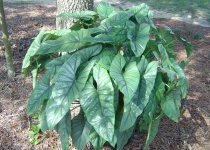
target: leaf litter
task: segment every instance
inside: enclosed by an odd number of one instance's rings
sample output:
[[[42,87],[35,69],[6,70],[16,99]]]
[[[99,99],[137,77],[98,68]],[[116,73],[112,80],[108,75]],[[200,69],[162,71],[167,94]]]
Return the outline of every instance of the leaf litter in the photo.
[[[0,40],[0,114],[0,149],[20,149],[25,150],[32,149],[36,150],[40,149],[42,150],[54,148],[55,149],[61,149],[61,146],[58,134],[53,131],[48,131],[45,133],[39,133],[38,144],[34,146],[27,141],[30,139],[28,132],[32,124],[38,124],[38,120],[26,114],[26,105],[32,90],[32,80],[31,75],[24,80],[21,70],[22,61],[32,41],[32,38],[36,36],[42,27],[45,26],[47,30],[55,29],[55,22],[56,8],[53,6],[44,6],[32,4],[22,5],[13,5],[15,4],[5,2],[5,12],[13,53],[13,57],[16,75],[13,81],[8,81],[7,76],[3,44]],[[160,27],[167,25],[175,32],[179,32],[187,41],[191,41],[193,48],[193,54],[190,58],[191,61],[185,69],[185,72],[189,80],[190,86],[188,90],[188,95],[186,99],[182,100],[183,106],[182,105],[183,115],[179,118],[179,123],[175,123],[166,117],[163,117],[160,123],[158,134],[155,139],[151,144],[149,149],[171,150],[178,149],[183,150],[187,149],[204,150],[210,149],[210,84],[209,80],[210,76],[210,28],[193,25],[179,21],[159,18],[154,20],[155,24]],[[146,139],[146,132],[139,132],[138,126],[132,136],[132,137],[124,148],[124,149],[128,150],[132,149],[137,150],[143,149]],[[177,41],[176,46],[176,56],[178,60],[186,60],[186,56],[183,45]],[[195,34],[200,34],[204,37],[200,40],[193,38]],[[92,149],[90,144],[84,149]],[[75,149],[70,142],[71,149]],[[112,149],[108,147],[104,147],[104,149]]]

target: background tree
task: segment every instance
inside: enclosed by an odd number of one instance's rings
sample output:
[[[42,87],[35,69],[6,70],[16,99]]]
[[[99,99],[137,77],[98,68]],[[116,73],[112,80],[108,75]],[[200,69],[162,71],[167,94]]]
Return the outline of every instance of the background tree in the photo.
[[[5,48],[5,52],[6,62],[8,70],[8,78],[11,79],[14,77],[14,67],[12,57],[12,51],[9,39],[9,36],[6,23],[5,18],[5,16],[3,6],[3,0],[0,0],[0,20],[2,27],[2,36],[3,34],[2,38]]]
[[[93,6],[94,2],[93,0],[70,0],[72,1],[68,0],[57,0],[57,15],[62,13],[65,12],[73,12],[77,10],[93,10]],[[56,28],[58,29],[62,29],[71,27],[73,23],[73,19],[63,19],[57,18],[56,21]]]

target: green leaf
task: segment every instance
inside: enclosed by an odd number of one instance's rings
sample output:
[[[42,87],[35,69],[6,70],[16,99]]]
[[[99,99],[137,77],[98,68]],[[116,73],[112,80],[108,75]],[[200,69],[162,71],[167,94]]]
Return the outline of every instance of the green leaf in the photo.
[[[112,143],[113,138],[114,134],[115,113],[114,106],[114,90],[108,72],[104,69],[98,65],[93,68],[93,76],[97,84],[97,91],[95,88],[90,82],[87,83],[81,94],[80,101],[82,107],[86,115],[88,122],[93,126],[96,131],[102,138],[111,143]]]
[[[150,9],[148,12],[148,14],[146,18],[145,18],[148,23],[149,23],[152,28],[152,30],[153,30],[157,31],[157,27],[154,25],[153,21],[154,15]]]
[[[42,43],[40,47],[36,53],[36,55],[39,54],[45,54],[59,52],[70,52],[74,51],[79,48],[81,48],[83,46],[87,45],[87,43],[83,41],[83,37],[84,38],[91,35],[91,34],[96,33],[102,31],[97,28],[91,28],[89,29],[82,29],[78,31],[73,31],[61,37],[56,40],[50,40]]]
[[[116,44],[123,43],[126,39],[127,38],[126,35],[117,35],[119,36],[114,35],[100,34],[98,35],[93,38],[88,37],[88,38],[85,39],[86,42],[105,43]]]
[[[86,11],[76,11],[72,13],[66,12],[62,13],[55,17],[65,18],[69,18],[82,19],[88,19],[88,20],[93,18],[94,15],[96,15],[96,12],[88,10],[84,10]]]
[[[146,106],[149,100],[149,97],[151,93],[155,83],[155,80],[157,73],[158,62],[156,61],[152,61],[154,62],[150,62],[147,67],[145,72],[141,78],[140,81],[140,93],[139,98],[144,102],[144,106]],[[138,66],[142,63],[140,62],[137,66]]]
[[[144,3],[142,3],[142,4],[138,6],[134,6],[131,8],[131,12],[135,15],[135,17],[139,24],[140,24],[142,20],[146,17],[147,17],[149,10],[148,6]]]
[[[183,43],[183,44],[185,47],[187,55],[187,57],[190,57],[192,53],[192,47],[191,43],[186,41],[186,40],[182,38],[178,35],[175,35],[177,40],[178,40]]]
[[[170,61],[169,57],[166,50],[162,44],[158,44],[158,48],[161,56],[161,60],[158,61],[161,61],[161,66],[163,67],[159,68],[163,71],[161,72],[166,72],[167,74],[167,75],[171,81],[176,81],[176,74],[172,67],[172,65]]]
[[[27,71],[26,69],[30,66],[30,62],[32,55],[33,57],[39,48],[40,47],[42,38],[44,34],[44,26],[37,36],[29,48],[24,58],[22,66],[22,71],[26,77]]]
[[[49,129],[48,127],[46,115],[46,110],[45,112],[46,106],[46,102],[44,102],[43,106],[42,104],[42,109],[41,109],[39,121],[41,125],[41,131],[44,132]]]
[[[161,42],[168,53],[173,56],[174,55],[174,51],[175,47],[174,44],[174,40],[172,38],[169,30],[161,30],[163,31],[159,31],[158,34],[159,37],[157,38],[156,36],[156,38],[161,40]]]
[[[79,114],[75,117],[73,118],[72,123],[72,131],[71,135],[73,143],[78,150],[82,150],[89,141],[89,134],[92,127],[89,123],[85,117],[85,115],[83,111],[81,110]]]
[[[111,57],[108,56],[104,56],[106,57],[102,57],[98,63],[100,66],[107,70],[109,70],[111,65],[111,63],[114,57],[109,58]]]
[[[121,92],[126,96],[128,100],[131,100],[135,93],[138,86],[139,81],[140,77],[140,75],[137,67],[135,62],[130,62],[125,69],[125,71],[123,71],[124,67],[126,63],[125,59],[123,57],[120,53],[118,53],[112,62],[110,69],[110,74],[112,78],[114,78],[118,85]]]
[[[106,48],[102,50],[98,55],[94,56],[91,60],[96,60],[97,62],[101,60],[102,59],[104,58],[102,57],[110,57],[112,60],[114,56],[115,58],[115,56],[114,52],[110,49],[108,48]]]
[[[62,29],[60,30],[53,30],[47,31],[44,33],[44,37],[43,41],[45,41],[51,39],[56,39],[72,31],[69,29]]]
[[[96,61],[92,61],[84,68],[83,72],[82,70],[77,76],[76,73],[77,69],[81,62],[81,59],[79,55],[72,55],[67,62],[63,65],[59,71],[59,74],[55,77],[56,79],[55,85],[52,91],[52,95],[48,101],[46,110],[47,118],[48,125],[51,130],[68,111],[72,102],[78,98],[80,93],[84,87],[89,76],[89,74],[95,62]]]
[[[122,150],[125,144],[126,144],[133,133],[133,132],[135,125],[133,126],[127,130],[122,132],[118,133],[117,138],[118,139],[117,142],[117,150]]]
[[[60,57],[58,57],[54,59],[48,63],[47,63],[45,67],[47,68],[51,68],[51,67],[55,66],[56,69],[55,70],[56,74],[61,67],[71,56],[70,54],[65,54],[67,55],[63,55]]]
[[[126,32],[126,23],[132,15],[132,13],[125,11],[119,11],[121,12],[113,13],[113,14],[108,17],[110,18],[104,19],[101,23],[101,24],[98,28],[105,32],[109,33],[109,35],[119,35],[126,34],[127,30]]]
[[[156,79],[155,84],[154,90],[156,91],[156,97],[159,102],[161,101],[164,96],[165,90],[165,84],[162,79],[162,73],[158,72]]]
[[[82,63],[88,61],[88,59],[89,59],[94,56],[98,54],[102,50],[102,46],[100,45],[93,45],[95,46],[90,46],[90,47],[79,50],[74,53],[75,54],[79,54],[81,57]],[[63,56],[54,59],[47,64],[46,67],[47,68],[54,66],[56,67],[56,73],[60,68],[71,56],[70,54],[65,54],[67,55],[61,55]]]
[[[178,87],[176,88],[167,95],[166,96],[164,100],[162,101],[161,106],[162,109],[165,114],[174,121],[177,122],[178,122],[178,118],[180,115],[181,99],[180,93],[180,89]]]
[[[150,123],[149,124],[148,133],[145,146],[143,150],[148,150],[149,146],[149,145],[154,139],[155,138],[158,131],[158,128],[160,120],[162,116],[162,113]]]
[[[100,2],[97,7],[97,11],[99,15],[100,18],[106,18],[114,11],[114,7],[113,7],[108,3],[104,2]]]
[[[187,94],[187,89],[189,84],[187,79],[184,73],[184,72],[181,67],[177,64],[175,60],[171,58],[170,61],[171,59],[171,63],[172,63],[175,70],[178,74],[179,75],[179,79],[178,83],[180,86],[182,94],[182,98],[185,98]]]
[[[38,133],[40,131],[40,127],[39,124],[37,125],[32,125],[31,128],[35,133]]]
[[[28,132],[29,136],[33,137],[35,134],[33,131],[30,131]]]
[[[165,89],[165,85],[162,79],[162,75],[161,73],[157,73],[156,79],[155,80],[155,84],[153,89],[149,97],[149,101],[144,109],[143,117],[145,122],[148,123],[150,123],[155,115],[156,115],[156,112],[158,107],[157,107],[159,102],[161,101],[164,96]]]
[[[148,24],[142,23],[140,26],[140,27],[139,31],[133,30],[129,30],[127,34],[128,39],[130,40],[131,48],[135,55],[137,57],[141,56],[145,49],[148,41],[149,41],[149,36],[150,26]]]
[[[50,85],[50,81],[54,73],[55,69],[54,67],[50,68],[49,68],[44,75],[40,78],[35,87],[31,95],[27,105],[27,112],[29,115],[35,113],[42,104],[45,101],[43,100],[49,99],[50,95],[52,91],[52,86]]]
[[[152,91],[149,97],[149,100],[145,108],[144,109],[143,117],[145,122],[148,123],[149,123],[153,120],[152,119],[150,116],[151,114],[152,118],[155,114],[157,109],[158,102],[155,96],[155,90],[152,90]]]
[[[81,57],[82,62],[86,62],[87,61],[92,57],[100,53],[102,49],[102,45],[98,44],[99,45],[90,46],[86,48],[76,51],[75,54],[79,54]]]
[[[188,65],[191,60],[186,60],[188,61],[181,61],[179,65],[183,70],[186,66],[187,65]]]
[[[138,98],[138,99],[133,97],[133,98],[129,103],[125,104],[124,105],[124,109],[123,114],[120,125],[120,132],[126,131],[127,130],[132,127],[135,123],[138,116],[142,113],[143,109],[142,105],[143,107],[144,105],[139,104],[139,107],[137,102],[141,100]],[[128,101],[130,100],[125,100],[127,98],[125,97],[124,97],[124,101]],[[136,95],[138,95],[139,91],[138,92]],[[140,103],[142,102],[138,102]]]
[[[142,55],[141,59],[137,66],[138,69],[141,75],[144,74],[145,71],[147,67],[148,63],[148,62],[144,55]]]
[[[33,90],[35,88],[37,77],[38,72],[40,65],[37,66],[36,64],[36,67],[32,69],[31,73],[33,78]]]
[[[101,150],[101,149],[106,141],[106,140],[103,139],[94,129],[93,127],[90,131],[89,137],[90,141],[93,146],[95,150]]]
[[[71,133],[71,116],[70,111],[65,114],[65,115],[56,126],[55,129],[60,135],[61,144],[62,146],[62,150],[69,150],[69,136]]]

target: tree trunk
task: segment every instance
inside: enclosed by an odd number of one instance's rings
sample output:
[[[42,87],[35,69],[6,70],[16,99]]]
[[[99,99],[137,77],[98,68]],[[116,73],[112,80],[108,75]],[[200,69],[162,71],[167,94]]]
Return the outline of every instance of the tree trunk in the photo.
[[[62,13],[65,12],[73,12],[77,10],[93,10],[93,0],[57,0],[57,15]],[[56,21],[56,28],[59,29],[70,28],[73,24],[73,19],[63,19],[57,18]]]
[[[5,16],[3,6],[3,0],[0,0],[0,20],[2,27],[2,36],[3,34],[2,38],[5,48],[5,55],[6,61],[8,72],[8,77],[9,79],[13,79],[14,75],[14,69],[12,57],[12,51],[10,43],[9,38],[7,27],[5,19]]]

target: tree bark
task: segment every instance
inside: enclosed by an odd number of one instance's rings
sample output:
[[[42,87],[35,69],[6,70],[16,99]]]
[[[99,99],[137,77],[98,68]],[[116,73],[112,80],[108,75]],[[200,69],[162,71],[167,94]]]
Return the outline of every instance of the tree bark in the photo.
[[[3,6],[3,0],[0,0],[0,20],[2,27],[2,36],[3,34],[2,38],[5,48],[5,55],[6,61],[8,72],[8,77],[9,79],[13,79],[14,75],[15,75],[14,71],[14,67],[12,57],[12,51],[9,39],[9,36],[6,23],[5,18],[5,16]]]
[[[65,12],[73,12],[79,10],[93,10],[93,2],[94,4],[93,0],[57,0],[57,15],[62,13]],[[61,29],[70,28],[73,24],[73,19],[63,19],[57,18],[56,21],[56,27],[57,29]]]

